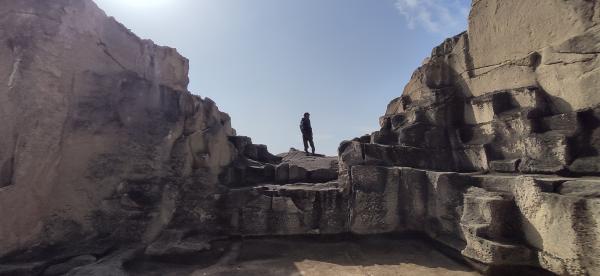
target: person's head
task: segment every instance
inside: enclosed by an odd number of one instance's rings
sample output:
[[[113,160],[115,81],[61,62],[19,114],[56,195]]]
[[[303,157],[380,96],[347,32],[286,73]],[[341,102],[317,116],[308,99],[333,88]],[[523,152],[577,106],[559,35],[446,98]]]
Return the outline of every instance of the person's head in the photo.
[[[304,118],[309,118],[310,116],[311,115],[307,112],[305,113],[304,114]]]

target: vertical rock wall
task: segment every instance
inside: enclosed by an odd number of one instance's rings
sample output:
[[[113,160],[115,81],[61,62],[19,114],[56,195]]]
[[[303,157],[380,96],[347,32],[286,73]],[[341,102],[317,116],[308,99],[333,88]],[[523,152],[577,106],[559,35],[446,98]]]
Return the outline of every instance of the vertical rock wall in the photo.
[[[100,239],[133,241],[153,239],[180,211],[181,193],[200,190],[206,195],[214,195],[221,167],[229,164],[236,152],[227,137],[234,134],[228,115],[218,111],[214,102],[191,95],[187,90],[188,61],[171,48],[157,46],[148,40],[142,40],[113,19],[108,17],[90,0],[23,1],[2,0],[0,7],[0,159],[0,256],[23,249],[59,246],[64,242]],[[207,199],[202,206],[194,206],[196,213],[210,214],[215,201]],[[207,215],[197,219],[207,226],[216,224],[214,216]]]

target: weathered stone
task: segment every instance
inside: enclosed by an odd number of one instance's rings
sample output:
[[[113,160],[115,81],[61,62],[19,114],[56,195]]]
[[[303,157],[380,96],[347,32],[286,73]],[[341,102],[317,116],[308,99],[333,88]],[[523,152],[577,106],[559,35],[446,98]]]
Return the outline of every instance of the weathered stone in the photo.
[[[510,160],[501,160],[491,161],[489,165],[491,170],[497,172],[513,172],[513,173],[518,171],[519,165],[521,161],[520,159],[514,159]]]
[[[323,183],[335,180],[338,178],[338,158],[318,155],[308,155],[302,151],[292,150],[290,152],[278,155],[282,158],[282,164],[288,164],[289,168],[288,183],[306,182],[317,183]]]
[[[142,251],[139,247],[134,249],[127,249],[118,251],[103,258],[95,263],[75,268],[69,271],[66,275],[71,276],[82,276],[86,275],[93,276],[103,276],[107,275],[114,276],[122,276],[129,275],[124,267],[125,263],[135,258],[141,254]]]
[[[600,180],[588,180],[586,181],[582,180],[580,181],[568,181],[563,183],[560,187],[558,191],[560,194],[564,195],[581,197],[592,198],[600,198]]]
[[[252,236],[271,235],[331,234],[343,233],[347,231],[347,200],[336,182],[317,184],[290,184],[281,186],[275,185],[260,186],[255,188],[233,191],[227,200],[228,209],[233,233]]]
[[[290,168],[289,163],[283,163],[278,165],[275,169],[275,181],[278,183],[289,183],[290,175]]]
[[[351,232],[359,234],[369,234],[388,233],[396,231],[399,227],[400,211],[398,198],[400,183],[400,171],[397,169],[392,169],[380,167],[362,166],[354,166],[352,169],[352,176],[354,195],[351,208],[351,217],[350,228]]]
[[[155,46],[150,40],[142,40],[112,18],[107,17],[92,1],[10,1],[3,1],[0,8],[2,31],[0,35],[0,81],[4,84],[0,88],[0,134],[5,138],[0,141],[0,186],[6,186],[0,190],[0,256],[37,245],[41,248],[77,243],[86,237],[111,236],[114,240],[151,241],[167,225],[183,201],[174,202],[177,194],[182,193],[186,182],[197,182],[208,194],[215,191],[221,169],[234,159],[234,147],[226,137],[234,135],[229,116],[219,111],[214,102],[193,95],[187,91],[188,61],[171,48]],[[206,200],[205,212],[209,212],[217,202]]]
[[[33,263],[11,264],[0,264],[0,275],[5,275],[9,276],[14,275],[37,275],[41,273],[47,264],[44,262],[31,262]]]
[[[302,167],[300,167],[296,165],[290,165],[289,170],[289,182],[292,183],[300,182],[301,181],[306,180],[308,175],[306,169]]]
[[[45,276],[58,276],[66,274],[73,269],[90,264],[96,262],[97,258],[91,255],[85,255],[81,256],[75,257],[63,263],[59,264],[53,265],[45,269],[42,275]]]
[[[470,188],[464,197],[464,204],[463,213],[460,221],[466,241],[467,247],[461,251],[463,255],[483,263],[493,265],[532,265],[536,259],[536,255],[524,245],[519,244],[521,239],[518,235],[519,221],[514,219],[518,212],[511,195],[494,192],[488,192],[482,189],[476,188]]]
[[[257,151],[257,160],[263,162],[275,164],[281,162],[282,158],[274,155],[269,152],[266,145],[256,145]]]
[[[209,250],[211,247],[209,238],[199,239],[184,238],[184,233],[181,231],[171,231],[164,231],[159,238],[146,248],[144,254],[148,256],[156,257],[173,256],[179,256],[188,255],[202,251]]]
[[[564,196],[542,192],[542,188],[531,178],[523,178],[523,183],[514,187],[515,200],[521,214],[522,228],[527,243],[538,250],[539,261],[541,266],[557,274],[595,274],[600,267],[598,263],[600,259],[597,252],[598,240],[598,225],[592,222],[598,219],[597,208],[598,203],[594,200],[588,200],[583,198]]]

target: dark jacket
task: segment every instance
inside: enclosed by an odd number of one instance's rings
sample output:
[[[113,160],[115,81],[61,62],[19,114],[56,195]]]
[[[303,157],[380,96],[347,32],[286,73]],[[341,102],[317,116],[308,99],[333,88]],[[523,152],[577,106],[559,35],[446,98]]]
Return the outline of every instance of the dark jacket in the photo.
[[[302,118],[301,122],[300,123],[300,128],[303,135],[308,136],[312,136],[312,129],[310,121],[310,119],[306,118]]]

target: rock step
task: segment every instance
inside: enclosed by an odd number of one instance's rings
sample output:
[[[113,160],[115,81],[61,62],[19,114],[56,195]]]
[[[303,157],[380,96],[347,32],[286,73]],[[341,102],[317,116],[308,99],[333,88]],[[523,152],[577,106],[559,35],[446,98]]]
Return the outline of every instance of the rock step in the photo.
[[[288,235],[319,234],[332,234],[345,232],[347,228],[347,199],[337,182],[311,184],[307,183],[280,185],[273,184],[241,189],[232,189],[226,197],[226,205],[232,233],[245,236]]]
[[[234,188],[247,187],[276,183],[281,185],[292,183],[322,183],[337,180],[338,176],[338,158],[319,155],[311,155],[292,149],[290,152],[277,156],[277,162],[266,162],[250,158],[246,155],[240,157],[220,175],[221,182],[226,186]],[[238,143],[247,144],[249,142],[236,136],[234,140]],[[238,145],[244,149],[248,149],[249,145]]]
[[[520,226],[513,216],[517,212],[514,198],[509,193],[490,192],[480,188],[470,188],[464,196],[463,209],[462,216],[460,222],[467,245],[462,251],[463,255],[487,264],[533,264],[535,256],[531,250],[519,243],[515,238],[514,231]]]

